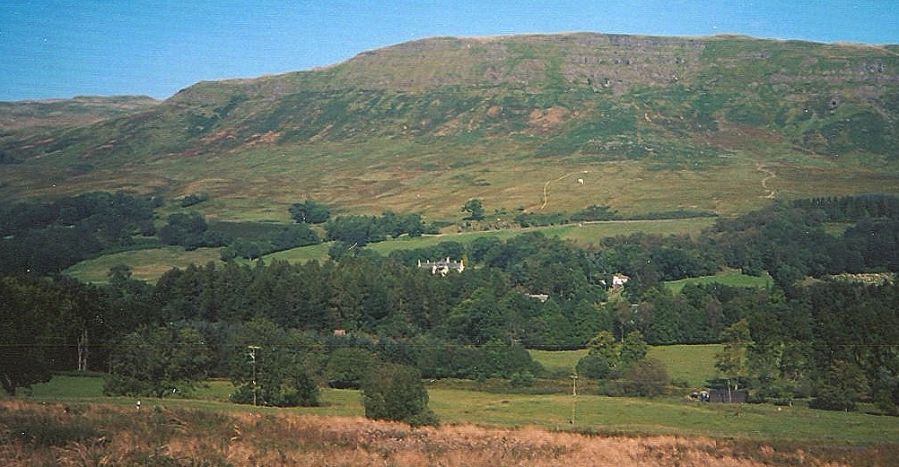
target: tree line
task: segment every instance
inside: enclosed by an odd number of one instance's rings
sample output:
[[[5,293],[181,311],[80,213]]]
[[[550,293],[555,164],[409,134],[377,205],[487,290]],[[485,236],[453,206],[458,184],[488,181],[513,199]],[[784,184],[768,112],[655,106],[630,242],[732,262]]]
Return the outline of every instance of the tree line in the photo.
[[[0,281],[4,322],[4,386],[13,389],[55,369],[86,368],[112,372],[110,391],[139,393],[153,390],[123,376],[140,361],[158,361],[160,368],[149,373],[166,376],[157,388],[175,386],[180,373],[165,363],[185,359],[184,374],[208,374],[231,377],[239,389],[246,384],[247,346],[261,346],[257,356],[284,368],[266,392],[253,392],[272,405],[311,402],[308,387],[359,385],[365,378],[356,364],[370,361],[413,367],[422,377],[515,378],[523,381],[540,372],[526,348],[592,348],[584,371],[604,380],[660,371],[657,364],[629,357],[634,341],[655,344],[733,342],[720,360],[722,374],[762,399],[812,397],[820,408],[850,408],[860,400],[875,400],[887,411],[895,412],[899,366],[896,361],[896,284],[869,285],[828,279],[828,274],[898,270],[895,218],[865,216],[849,221],[843,216],[843,233],[827,232],[831,216],[814,207],[780,204],[733,219],[721,219],[697,237],[634,235],[603,239],[596,248],[583,248],[533,232],[504,240],[484,236],[467,244],[444,242],[429,248],[393,252],[385,258],[363,247],[349,249],[329,262],[246,264],[227,262],[171,270],[154,285],[133,280],[125,266],[112,269],[108,286],[94,287],[63,278],[51,279],[8,275]],[[727,266],[751,274],[770,272],[775,282],[769,289],[733,288],[716,284],[687,286],[677,294],[665,287],[664,281],[711,274]],[[465,259],[467,271],[440,277],[416,266],[417,261],[448,257]],[[156,360],[141,355],[128,361],[128,349],[153,344],[171,349]],[[625,272],[632,280],[610,296],[611,275]],[[365,222],[391,224],[400,216],[383,216]],[[179,346],[202,347],[203,351],[178,353]],[[281,339],[265,345],[266,335]]]

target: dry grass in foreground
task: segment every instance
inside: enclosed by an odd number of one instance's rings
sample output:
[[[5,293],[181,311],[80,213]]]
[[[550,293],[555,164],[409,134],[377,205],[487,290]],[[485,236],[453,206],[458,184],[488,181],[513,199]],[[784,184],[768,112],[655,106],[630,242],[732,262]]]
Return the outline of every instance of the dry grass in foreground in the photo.
[[[749,466],[758,465],[889,465],[899,458],[899,446],[827,447],[798,444],[773,445],[761,442],[663,436],[629,437],[553,432],[535,428],[509,429],[462,425],[412,429],[405,424],[378,422],[365,419],[295,415],[225,414],[207,411],[172,410],[156,407],[139,411],[104,405],[67,406],[7,400],[0,402],[0,465],[76,465],[80,466],[127,465],[329,465],[442,466],[569,465]]]

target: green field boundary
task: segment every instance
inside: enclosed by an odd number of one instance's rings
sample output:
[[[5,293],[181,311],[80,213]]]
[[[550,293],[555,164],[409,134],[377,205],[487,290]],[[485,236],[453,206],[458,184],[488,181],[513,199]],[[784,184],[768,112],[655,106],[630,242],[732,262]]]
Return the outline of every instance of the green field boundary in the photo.
[[[714,222],[714,218],[703,217],[680,219],[602,221],[579,224],[440,234],[412,238],[403,237],[370,244],[366,247],[383,255],[389,255],[392,251],[425,248],[450,241],[468,244],[479,238],[490,237],[506,240],[527,232],[540,232],[549,237],[555,237],[584,246],[595,246],[604,238],[641,232],[649,234],[668,235],[695,235]],[[201,248],[188,252],[174,245],[160,248],[121,252],[102,256],[81,262],[67,269],[64,273],[81,281],[95,283],[106,283],[109,269],[119,263],[131,267],[134,278],[151,282],[156,280],[169,270],[176,267],[183,268],[191,264],[203,265],[209,262],[220,262],[221,248]],[[293,263],[303,263],[314,260],[323,261],[329,259],[328,252],[333,242],[324,243],[285,250],[262,256],[263,261],[281,260]],[[247,260],[240,260],[247,265],[252,262]]]
[[[581,393],[576,398],[568,394],[536,394],[500,393],[429,387],[430,406],[444,423],[465,423],[514,427],[535,426],[556,430],[574,430],[606,434],[702,436],[775,441],[800,441],[831,445],[895,444],[899,438],[899,417],[884,417],[864,413],[814,410],[803,406],[779,407],[768,404],[721,404],[701,403],[678,397],[654,399],[601,396]],[[142,407],[151,410],[156,406],[220,412],[291,413],[324,416],[342,416],[359,417],[364,415],[359,390],[322,389],[322,406],[307,408],[273,408],[234,404],[221,399],[231,384],[225,381],[212,381],[195,393],[193,398],[141,398]],[[136,408],[137,397],[106,397],[102,395],[102,377],[57,376],[47,383],[35,385],[30,395],[19,398],[41,402],[71,404],[109,404]],[[573,408],[576,421],[570,423]]]
[[[766,273],[760,276],[752,276],[744,274],[738,271],[727,271],[715,275],[687,278],[674,281],[669,281],[665,282],[665,286],[675,293],[679,293],[687,284],[702,285],[716,283],[727,286],[735,287],[756,288],[767,289],[773,285],[773,279]]]

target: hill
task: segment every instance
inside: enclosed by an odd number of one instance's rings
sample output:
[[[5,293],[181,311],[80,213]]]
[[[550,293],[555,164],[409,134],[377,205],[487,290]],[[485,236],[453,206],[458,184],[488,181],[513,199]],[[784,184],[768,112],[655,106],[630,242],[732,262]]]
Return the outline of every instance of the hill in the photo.
[[[0,102],[0,131],[20,130],[30,128],[53,128],[88,125],[106,119],[135,113],[152,108],[161,102],[146,96],[115,96],[111,97],[93,96],[80,96],[70,99],[58,99],[31,101]]]
[[[729,215],[759,207],[773,199],[880,191],[899,192],[899,60],[895,48],[752,39],[747,37],[671,38],[580,33],[479,38],[432,38],[369,51],[331,67],[252,79],[197,83],[147,110],[51,133],[12,135],[0,139],[5,159],[19,161],[0,174],[0,194],[7,197],[50,196],[102,189],[123,189],[175,197],[202,191],[212,196],[201,208],[209,216],[225,219],[285,220],[287,204],[312,197],[346,212],[415,211],[437,218],[459,218],[458,208],[469,197],[481,197],[489,209],[569,211],[596,203],[633,213],[695,208]]]

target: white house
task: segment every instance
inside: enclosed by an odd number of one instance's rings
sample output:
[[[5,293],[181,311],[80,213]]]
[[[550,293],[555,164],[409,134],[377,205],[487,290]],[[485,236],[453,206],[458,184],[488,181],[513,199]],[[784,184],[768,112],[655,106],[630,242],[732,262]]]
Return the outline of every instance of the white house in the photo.
[[[444,260],[422,262],[421,260],[418,260],[418,268],[430,269],[432,274],[441,274],[441,276],[446,276],[451,269],[460,273],[464,271],[465,268],[462,260],[457,261],[453,261],[448,257]]]

